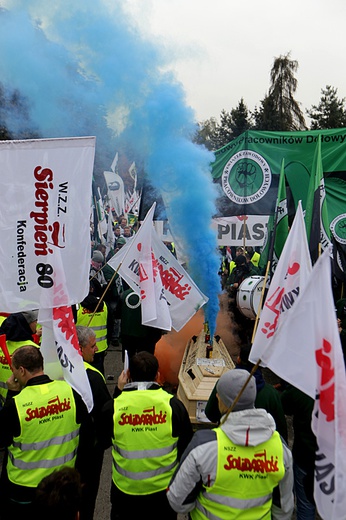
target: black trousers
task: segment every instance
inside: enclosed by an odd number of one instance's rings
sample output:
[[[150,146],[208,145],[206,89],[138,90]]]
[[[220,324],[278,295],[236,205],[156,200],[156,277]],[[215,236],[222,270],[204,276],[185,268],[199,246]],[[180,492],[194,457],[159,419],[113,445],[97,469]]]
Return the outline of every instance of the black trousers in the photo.
[[[139,518],[154,520],[177,520],[177,514],[170,506],[166,494],[166,490],[151,494],[143,495],[131,495],[121,492],[112,481],[111,494],[111,502],[112,504],[110,520],[127,520],[138,517]]]

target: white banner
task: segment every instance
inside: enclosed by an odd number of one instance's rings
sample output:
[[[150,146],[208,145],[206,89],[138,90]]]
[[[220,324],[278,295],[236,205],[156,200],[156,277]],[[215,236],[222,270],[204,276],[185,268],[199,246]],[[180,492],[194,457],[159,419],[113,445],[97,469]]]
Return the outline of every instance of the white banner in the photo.
[[[155,202],[147,214],[138,232],[133,238],[131,242],[131,247],[137,257],[139,264],[139,285],[141,300],[141,304],[142,324],[162,329],[163,330],[170,331],[172,327],[172,322],[160,275],[152,248],[153,222],[152,220],[156,204]],[[122,275],[122,268],[118,272]]]
[[[304,219],[301,204],[299,203],[291,230],[286,241],[273,276],[261,314],[249,358],[251,362],[255,363],[261,358],[261,366],[265,366],[270,362],[272,366],[281,365],[280,355],[274,350],[277,349],[276,332],[281,322],[287,319],[307,282],[311,269],[311,264],[306,235]]]
[[[82,397],[90,412],[93,407],[93,398],[88,377],[84,365],[81,350],[79,344],[71,306],[65,304],[69,299],[66,283],[66,278],[63,269],[62,263],[58,253],[56,259],[57,267],[54,273],[55,281],[53,288],[54,295],[53,300],[53,308],[40,308],[38,320],[42,327],[42,340],[41,349],[44,360],[44,368],[46,373],[53,379],[58,379],[62,376]]]
[[[125,197],[124,190],[124,184],[123,180],[120,175],[112,171],[104,171],[104,175],[105,179],[108,189],[108,196],[110,200],[109,204],[115,212],[117,216],[124,214],[124,201]]]
[[[70,306],[65,306],[52,309],[41,309],[39,313],[39,319],[42,326],[42,342],[41,349],[44,360],[44,366],[45,372],[52,379],[60,379],[63,377],[82,397],[89,411],[93,409],[93,397],[88,377],[84,365],[82,355],[80,349],[75,325],[73,319],[73,314]],[[56,348],[52,348],[54,344]]]
[[[331,259],[328,251],[325,251],[315,264],[297,301],[285,320],[280,324],[275,336],[275,347],[268,365],[276,374],[316,400],[312,417],[312,428],[316,438],[318,447],[315,462],[314,496],[318,512],[324,520],[338,520],[345,517],[346,503],[345,485],[346,465],[345,452],[346,454],[346,380],[344,359],[338,331],[331,286]]]
[[[159,238],[153,226],[152,233],[151,242],[153,257],[153,262],[159,273],[164,291],[162,295],[167,301],[172,321],[172,327],[178,332],[190,319],[208,300],[208,299],[199,289],[187,273]],[[133,245],[132,240],[115,255],[111,259],[108,263],[116,270],[120,265],[119,272],[120,276],[127,282],[136,293],[140,295],[140,265],[138,251]]]
[[[60,255],[69,291],[70,301],[63,301],[64,305],[77,303],[83,299],[88,292],[90,261],[90,232],[88,219],[90,208],[92,171],[94,162],[95,137],[52,139],[17,141],[0,141],[0,197],[1,209],[0,244],[0,264],[1,268],[0,289],[0,311],[14,312],[37,308],[53,308],[56,261],[57,252]]]
[[[218,246],[241,246],[244,242],[244,233],[245,235],[245,244],[248,246],[263,246],[265,239],[269,216],[255,215],[246,215],[244,216],[238,216],[214,218],[212,221],[212,228],[216,230],[217,234],[217,242]]]

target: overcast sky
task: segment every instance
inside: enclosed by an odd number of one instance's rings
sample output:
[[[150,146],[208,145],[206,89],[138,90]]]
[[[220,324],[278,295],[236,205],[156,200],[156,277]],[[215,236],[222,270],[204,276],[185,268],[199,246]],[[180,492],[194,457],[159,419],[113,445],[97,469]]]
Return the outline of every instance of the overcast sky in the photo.
[[[198,121],[213,117],[219,118],[222,109],[230,110],[236,106],[242,96],[251,111],[268,91],[270,71],[274,58],[291,50],[291,57],[300,64],[297,73],[298,87],[295,98],[301,103],[304,110],[319,102],[322,89],[328,84],[338,89],[338,98],[346,97],[346,74],[345,70],[346,38],[345,32],[346,12],[346,0],[291,0],[287,2],[272,0],[126,0],[140,25],[141,29],[152,37],[159,37],[160,45],[174,45],[176,56],[171,51],[172,65],[185,88],[188,104],[193,107]]]

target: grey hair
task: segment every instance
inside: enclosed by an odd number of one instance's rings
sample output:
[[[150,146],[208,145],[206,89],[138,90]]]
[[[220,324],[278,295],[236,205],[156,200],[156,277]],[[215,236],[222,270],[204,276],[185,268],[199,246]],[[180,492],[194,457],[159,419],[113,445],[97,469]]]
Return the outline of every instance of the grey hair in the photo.
[[[85,347],[89,342],[91,338],[96,338],[95,332],[94,332],[92,328],[84,326],[76,326],[77,335],[79,344],[81,347]]]

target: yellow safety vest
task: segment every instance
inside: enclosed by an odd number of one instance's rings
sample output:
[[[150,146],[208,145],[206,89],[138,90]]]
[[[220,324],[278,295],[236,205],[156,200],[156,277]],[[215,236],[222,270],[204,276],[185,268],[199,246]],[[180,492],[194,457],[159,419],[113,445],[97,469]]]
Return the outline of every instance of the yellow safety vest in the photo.
[[[257,267],[258,267],[260,259],[260,254],[258,252],[254,252],[252,257],[251,258],[251,262]]]
[[[99,353],[104,351],[108,348],[107,339],[107,325],[108,309],[105,303],[102,310],[98,310],[94,315],[89,325],[90,318],[93,314],[93,312],[81,306],[79,306],[77,313],[77,326],[88,326],[95,332],[97,345]]]
[[[192,520],[205,520],[211,518],[226,520],[234,519],[245,520],[271,519],[272,492],[285,474],[283,448],[279,433],[275,432],[269,440],[257,446],[239,446],[234,444],[220,428],[216,428],[218,448],[218,462],[216,478],[214,484],[210,487],[203,486],[202,490],[198,496],[195,509],[190,513]]]
[[[6,398],[8,389],[6,383],[12,373],[10,366],[2,350],[0,350],[0,399],[3,403]],[[12,358],[13,353],[19,348],[26,345],[31,345],[40,348],[37,344],[30,340],[20,341],[15,341],[7,340],[6,343],[10,358]]]
[[[84,360],[84,365],[86,370],[89,369],[94,371],[101,375],[105,383],[106,383],[106,381],[104,375],[96,368],[90,364],[85,361]]]
[[[232,260],[229,265],[229,274],[231,274],[231,273],[236,266],[235,262],[233,261],[235,260]]]
[[[76,421],[76,408],[72,388],[64,381],[53,381],[48,383],[24,387],[20,393],[14,397],[20,424],[20,435],[14,438],[12,445],[8,449],[9,453],[7,467],[8,479],[15,484],[27,487],[36,487],[43,478],[63,466],[74,467],[79,439],[79,426]]]
[[[114,484],[122,491],[128,494],[141,495],[151,494],[166,489],[177,466],[177,438],[172,436],[172,410],[170,404],[171,395],[160,388],[155,390],[142,390],[126,391],[114,400],[114,432],[112,453],[113,457],[113,467],[112,476]]]

